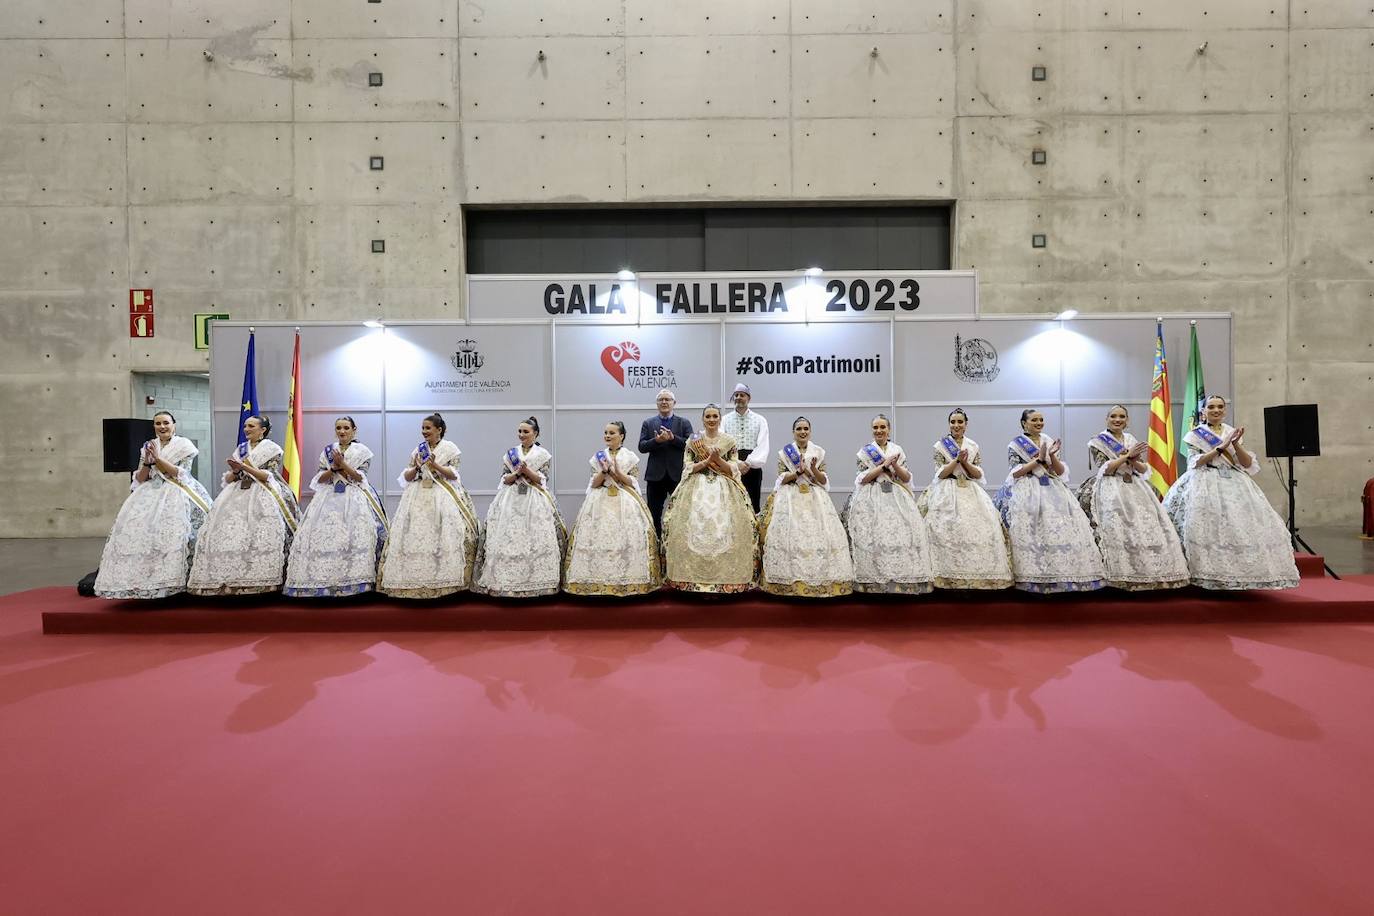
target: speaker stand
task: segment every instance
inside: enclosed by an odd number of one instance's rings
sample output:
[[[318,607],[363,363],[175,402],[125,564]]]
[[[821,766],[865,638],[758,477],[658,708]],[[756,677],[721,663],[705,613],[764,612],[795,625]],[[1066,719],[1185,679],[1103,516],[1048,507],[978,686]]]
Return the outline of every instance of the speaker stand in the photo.
[[[1287,523],[1293,549],[1298,550],[1299,546],[1310,554],[1316,556],[1316,551],[1300,536],[1295,520],[1296,496],[1295,498],[1296,482],[1293,456],[1287,456],[1288,478],[1288,518]],[[1323,568],[1333,579],[1341,579],[1323,559]]]

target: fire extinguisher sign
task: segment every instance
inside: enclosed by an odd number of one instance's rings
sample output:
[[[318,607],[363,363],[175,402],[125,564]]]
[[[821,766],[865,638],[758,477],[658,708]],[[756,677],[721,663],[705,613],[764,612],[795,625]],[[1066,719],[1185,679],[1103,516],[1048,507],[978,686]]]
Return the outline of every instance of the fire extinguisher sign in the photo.
[[[152,289],[130,289],[129,295],[130,338],[154,338],[154,305]]]

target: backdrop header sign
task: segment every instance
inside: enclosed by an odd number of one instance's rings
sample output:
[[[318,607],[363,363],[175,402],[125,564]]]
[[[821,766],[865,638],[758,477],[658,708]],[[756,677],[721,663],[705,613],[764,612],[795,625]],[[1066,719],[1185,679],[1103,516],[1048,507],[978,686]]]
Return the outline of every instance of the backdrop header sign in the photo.
[[[700,319],[805,322],[861,318],[881,319],[922,316],[973,317],[977,315],[977,279],[974,271],[922,271],[914,272],[767,272],[613,275],[473,275],[468,278],[468,313],[473,321],[547,320],[559,323],[641,324],[686,322]]]

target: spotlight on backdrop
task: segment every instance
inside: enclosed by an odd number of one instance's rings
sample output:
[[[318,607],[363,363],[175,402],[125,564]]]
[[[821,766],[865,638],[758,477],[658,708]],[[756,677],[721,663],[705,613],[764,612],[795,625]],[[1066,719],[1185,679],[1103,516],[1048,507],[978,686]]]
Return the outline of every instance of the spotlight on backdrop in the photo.
[[[1056,317],[1056,320],[1066,321],[1074,319],[1079,314],[1078,310],[1070,308],[1060,312]]]
[[[627,268],[623,268],[618,271],[616,276],[619,280],[626,281],[634,280],[636,276],[635,272]]]
[[[370,328],[381,328],[385,326],[379,318],[372,318],[374,319],[369,319],[363,322],[363,326]]]

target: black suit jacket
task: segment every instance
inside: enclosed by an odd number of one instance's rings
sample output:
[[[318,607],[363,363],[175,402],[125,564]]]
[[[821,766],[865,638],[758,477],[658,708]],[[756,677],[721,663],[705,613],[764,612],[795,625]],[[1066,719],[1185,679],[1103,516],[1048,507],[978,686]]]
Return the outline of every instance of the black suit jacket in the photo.
[[[656,414],[642,423],[638,447],[640,452],[648,454],[647,465],[644,477],[646,482],[668,479],[675,483],[681,480],[686,442],[693,432],[691,422],[676,414],[669,418],[668,424],[673,433],[673,439],[662,442],[655,441],[655,435],[663,423],[660,416]]]

